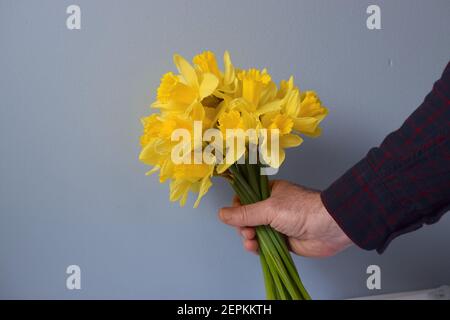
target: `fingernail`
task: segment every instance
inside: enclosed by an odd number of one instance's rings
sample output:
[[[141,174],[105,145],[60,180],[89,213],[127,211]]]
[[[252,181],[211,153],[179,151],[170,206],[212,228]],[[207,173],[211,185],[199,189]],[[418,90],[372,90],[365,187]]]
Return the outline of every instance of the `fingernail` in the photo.
[[[230,220],[231,216],[229,213],[230,212],[224,211],[226,210],[221,209],[219,213],[219,215],[222,221],[226,222]]]

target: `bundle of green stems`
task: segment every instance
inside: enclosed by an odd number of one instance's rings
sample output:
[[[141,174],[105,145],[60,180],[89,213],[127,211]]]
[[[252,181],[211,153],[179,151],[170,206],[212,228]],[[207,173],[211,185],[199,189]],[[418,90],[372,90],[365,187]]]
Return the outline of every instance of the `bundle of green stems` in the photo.
[[[293,260],[291,256],[284,236],[268,225],[256,226],[256,235],[259,246],[259,255],[265,283],[266,293],[266,298],[270,300],[311,300],[310,296],[304,287],[300,278]],[[238,196],[242,205],[250,204],[267,199],[270,195],[270,188],[268,179],[266,175],[261,174],[261,165],[245,163],[243,164],[234,164],[229,169],[231,177],[230,183]]]

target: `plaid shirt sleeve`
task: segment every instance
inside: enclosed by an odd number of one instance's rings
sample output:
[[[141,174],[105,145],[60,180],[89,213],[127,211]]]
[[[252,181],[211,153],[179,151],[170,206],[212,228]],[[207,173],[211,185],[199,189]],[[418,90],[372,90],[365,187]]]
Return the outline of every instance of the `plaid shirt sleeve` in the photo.
[[[397,131],[390,133],[379,147],[371,149],[366,156],[323,192],[321,196],[324,205],[342,229],[354,243],[366,250],[376,249],[379,253],[383,252],[392,239],[402,234],[416,230],[424,224],[431,224],[437,222],[443,214],[450,209],[450,62],[440,79],[434,85],[432,90],[426,97],[424,101]]]

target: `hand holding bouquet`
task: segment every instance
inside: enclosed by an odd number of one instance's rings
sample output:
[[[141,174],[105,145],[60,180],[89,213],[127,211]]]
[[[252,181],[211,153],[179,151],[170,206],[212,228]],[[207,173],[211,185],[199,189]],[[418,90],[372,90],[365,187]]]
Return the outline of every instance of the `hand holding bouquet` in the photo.
[[[194,57],[192,65],[178,54],[173,57],[179,74],[168,72],[162,77],[156,100],[151,106],[159,111],[142,119],[144,130],[141,140],[142,150],[139,159],[154,168],[148,174],[159,171],[160,183],[170,180],[170,200],[185,205],[189,192],[198,193],[195,208],[212,185],[211,177],[220,176],[228,180],[243,204],[255,203],[270,197],[270,190],[267,175],[274,174],[285,159],[284,149],[299,146],[303,141],[299,134],[312,137],[320,135],[319,123],[327,115],[327,109],[323,107],[317,95],[312,91],[301,92],[295,85],[292,77],[287,81],[282,81],[277,87],[266,70],[253,69],[243,70],[234,67],[228,53],[224,53],[224,70],[220,71],[214,54],[208,51]],[[260,250],[259,254],[265,281],[267,299],[310,299],[301,281],[283,236],[269,226],[258,226],[256,230]]]

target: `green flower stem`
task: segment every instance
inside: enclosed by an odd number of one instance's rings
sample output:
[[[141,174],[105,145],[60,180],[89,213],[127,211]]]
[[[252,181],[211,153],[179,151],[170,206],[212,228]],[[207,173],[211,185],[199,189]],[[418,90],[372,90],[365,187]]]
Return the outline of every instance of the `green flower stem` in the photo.
[[[281,279],[279,282],[279,287],[275,287],[276,291],[277,291],[278,299],[281,300],[282,300],[284,296],[286,300],[292,300],[292,299],[289,295],[289,294],[284,286],[281,282]],[[279,279],[277,271],[276,270],[272,273],[276,276],[273,276],[278,278],[276,279]]]
[[[269,234],[277,247],[278,250],[281,254],[287,268],[291,276],[294,280],[296,284],[302,295],[303,299],[307,300],[311,300],[310,296],[306,290],[301,280],[292,257],[289,252],[286,242],[282,237],[280,233],[273,229],[269,227],[267,227]]]
[[[232,173],[234,176],[236,180],[248,194],[249,196],[249,201],[250,199],[251,203],[255,203],[259,201],[259,198],[253,194],[251,187],[249,185],[242,176],[238,170],[233,164],[229,169]]]
[[[258,166],[254,164],[247,164],[246,167],[248,174],[249,179],[249,183],[253,190],[256,196],[257,195],[259,199],[259,200],[263,200],[261,196],[261,194],[259,182],[259,172],[256,171],[260,169],[259,168]]]
[[[266,175],[261,175],[260,173],[260,186],[261,190],[262,200],[268,199],[270,195],[270,191],[268,179]],[[260,170],[260,167],[258,167],[258,170]]]
[[[285,240],[280,233],[268,226],[267,228],[274,239],[274,243],[278,243],[278,248],[281,247],[280,253],[283,257],[285,264],[294,280],[304,299],[311,300],[311,298],[309,294],[306,290],[300,278],[294,262],[288,248]],[[260,176],[261,186],[261,192],[263,196],[263,199],[265,199],[265,195],[270,196],[270,190],[267,177],[268,176],[262,175]]]
[[[281,280],[278,275],[278,270],[277,270],[275,265],[271,264],[268,264],[269,269],[271,273],[275,284],[275,288],[278,298],[282,300],[290,300],[290,298],[289,294],[286,290]],[[267,249],[262,246],[261,251],[266,253],[267,255]]]
[[[258,239],[262,248],[265,253],[266,259],[269,266],[270,270],[276,270],[282,282],[286,288],[288,292],[293,299],[302,299],[301,292],[292,284],[295,284],[290,277],[288,272],[277,249],[274,245],[272,241],[263,226],[256,228]],[[244,195],[244,204],[252,203],[256,202],[251,200],[257,196],[252,195],[252,190],[247,187],[242,185],[241,182],[245,180],[239,178],[239,172],[235,169],[233,173],[236,179],[235,184],[236,189],[242,194]],[[272,275],[275,281],[277,280],[275,276]],[[280,284],[276,283],[277,287]]]
[[[245,165],[244,164],[240,164],[236,163],[235,165],[238,171],[241,175],[245,181],[249,181],[248,171],[247,170]]]
[[[236,193],[239,197],[241,204],[251,204],[255,202],[251,200],[251,197],[247,189],[246,189],[240,184],[238,180],[236,180],[231,183],[231,184],[234,189]]]
[[[298,274],[291,256],[288,251],[286,243],[280,236],[278,232],[269,227],[266,227],[267,232],[273,242],[285,265],[290,276],[294,281],[299,289],[301,294],[304,299],[310,299],[308,294],[306,292]]]
[[[282,298],[278,294],[283,291],[281,284],[278,280],[275,270],[275,266],[273,265],[272,261],[268,261],[265,257],[265,253],[261,247],[259,252],[261,264],[262,264],[263,273],[265,281],[266,293],[266,297],[269,299],[273,297],[275,299]],[[231,183],[231,185],[239,197],[242,204],[250,204],[253,202],[249,198],[248,193],[243,191],[242,187],[240,185],[237,180],[236,180]]]
[[[257,239],[260,245],[260,258],[265,282],[267,299],[311,299],[301,281],[292,258],[289,252],[285,239],[275,230],[268,226],[260,226],[256,228]],[[250,204],[270,197],[270,190],[267,176],[260,175],[260,166],[247,164],[245,165],[234,165],[229,168],[234,178],[231,184],[236,193],[239,197],[242,204]],[[243,172],[246,173],[244,178]]]
[[[300,291],[290,277],[276,247],[275,247],[265,229],[264,226],[256,227],[256,232],[261,246],[267,253],[266,258],[274,264],[277,269],[279,276],[290,295],[293,299],[298,300],[303,299]]]
[[[263,253],[261,251],[259,255],[262,268],[265,281],[266,295],[267,300],[274,300],[278,299],[277,291],[275,285],[272,275],[269,269],[269,267]]]

